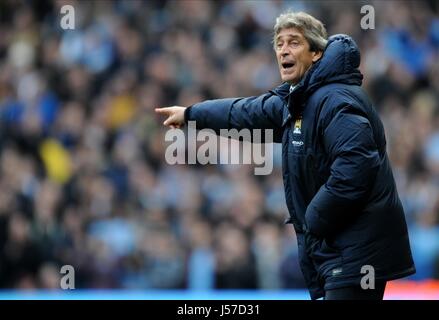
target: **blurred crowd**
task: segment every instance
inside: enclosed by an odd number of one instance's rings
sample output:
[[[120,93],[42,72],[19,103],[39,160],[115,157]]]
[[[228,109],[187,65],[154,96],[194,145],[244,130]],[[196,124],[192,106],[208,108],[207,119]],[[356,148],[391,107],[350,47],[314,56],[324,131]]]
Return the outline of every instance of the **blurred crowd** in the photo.
[[[46,1],[7,0],[0,2],[0,288],[59,288],[61,265],[71,265],[75,268],[75,288],[182,289],[198,290],[221,289],[260,289],[303,288],[304,283],[297,259],[297,248],[293,227],[282,223],[288,215],[284,199],[279,146],[274,145],[274,169],[271,175],[255,177],[252,165],[168,165],[165,160],[165,128],[153,108],[172,105],[189,105],[206,99],[258,95],[281,83],[271,42],[274,19],[286,9],[302,10],[314,15],[325,23],[329,34],[348,33],[354,38],[361,49],[364,86],[376,104],[385,126],[389,154],[409,227],[411,244],[418,272],[412,280],[439,279],[439,4],[435,1],[231,1],[161,0],[135,1]],[[360,9],[366,3],[375,7],[375,29],[362,30]],[[60,25],[62,6],[68,4],[75,9],[75,30],[63,30]]]

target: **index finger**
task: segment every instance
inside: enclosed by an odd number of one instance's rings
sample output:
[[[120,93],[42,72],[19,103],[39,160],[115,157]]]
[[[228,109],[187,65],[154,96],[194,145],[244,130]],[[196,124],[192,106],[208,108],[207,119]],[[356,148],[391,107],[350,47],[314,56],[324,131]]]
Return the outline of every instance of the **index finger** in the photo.
[[[170,112],[171,107],[164,107],[162,108],[155,108],[155,112],[161,114],[169,114]]]

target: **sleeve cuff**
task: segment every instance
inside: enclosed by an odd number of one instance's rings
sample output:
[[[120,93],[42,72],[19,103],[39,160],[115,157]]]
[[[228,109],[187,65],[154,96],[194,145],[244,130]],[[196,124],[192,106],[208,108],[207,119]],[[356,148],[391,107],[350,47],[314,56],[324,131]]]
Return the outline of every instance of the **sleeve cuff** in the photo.
[[[187,123],[190,119],[191,121],[190,117],[190,114],[192,106],[190,106],[186,108],[184,112],[184,122]]]

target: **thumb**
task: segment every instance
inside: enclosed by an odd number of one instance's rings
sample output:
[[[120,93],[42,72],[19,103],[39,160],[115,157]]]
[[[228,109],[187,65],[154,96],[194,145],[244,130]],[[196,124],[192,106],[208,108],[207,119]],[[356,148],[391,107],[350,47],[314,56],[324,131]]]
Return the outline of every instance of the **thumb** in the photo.
[[[163,125],[168,126],[174,123],[175,118],[174,115],[169,116],[164,122]]]

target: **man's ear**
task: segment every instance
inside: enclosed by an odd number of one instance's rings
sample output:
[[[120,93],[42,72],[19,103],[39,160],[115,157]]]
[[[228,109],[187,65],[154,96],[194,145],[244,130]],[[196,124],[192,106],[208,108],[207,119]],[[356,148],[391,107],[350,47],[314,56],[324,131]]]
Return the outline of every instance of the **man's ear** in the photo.
[[[313,51],[313,55],[312,62],[314,63],[316,62],[322,57],[323,51],[315,51],[314,53]]]

